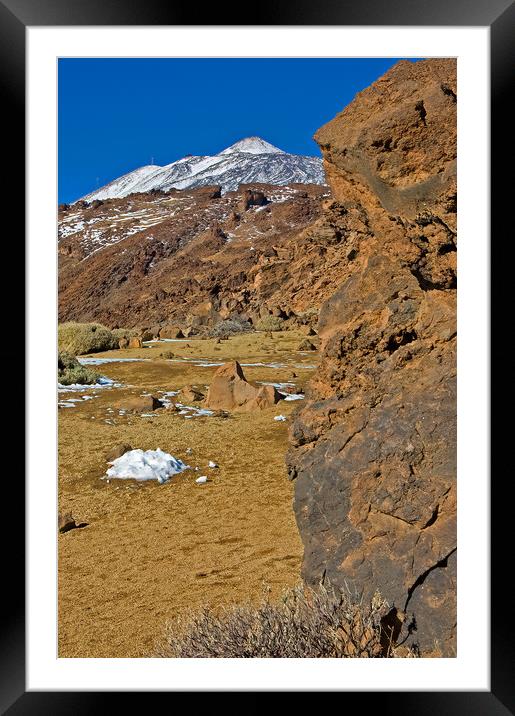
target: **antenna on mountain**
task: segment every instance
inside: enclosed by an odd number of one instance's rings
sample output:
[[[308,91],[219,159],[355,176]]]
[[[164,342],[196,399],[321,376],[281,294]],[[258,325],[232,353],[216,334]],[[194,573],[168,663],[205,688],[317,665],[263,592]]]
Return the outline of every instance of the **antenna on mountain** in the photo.
[[[154,163],[154,156],[152,156],[151,159],[151,165],[155,164]]]
[[[99,177],[96,177],[96,182],[97,188],[98,188],[100,184],[100,180]]]

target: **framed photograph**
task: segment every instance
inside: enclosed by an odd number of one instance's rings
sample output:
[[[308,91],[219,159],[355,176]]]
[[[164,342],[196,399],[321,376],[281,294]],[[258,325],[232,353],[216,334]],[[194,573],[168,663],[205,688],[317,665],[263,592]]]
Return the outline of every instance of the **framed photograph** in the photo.
[[[490,199],[490,147],[507,135],[513,7],[507,0],[461,6],[415,2],[259,7],[266,25],[246,12],[235,23],[224,9],[202,11],[202,24],[191,23],[193,13],[153,3],[0,1],[2,71],[8,129],[6,186],[26,235],[27,335],[27,481],[5,480],[11,504],[25,503],[25,535],[7,555],[10,603],[3,622],[2,713],[41,713],[96,709],[105,692],[345,691],[397,712],[495,714],[515,713],[510,671],[514,655],[502,599],[500,557],[508,537],[507,494],[497,495],[490,485],[489,305],[490,221],[505,212],[507,185],[497,183]],[[11,526],[4,543],[13,546]]]

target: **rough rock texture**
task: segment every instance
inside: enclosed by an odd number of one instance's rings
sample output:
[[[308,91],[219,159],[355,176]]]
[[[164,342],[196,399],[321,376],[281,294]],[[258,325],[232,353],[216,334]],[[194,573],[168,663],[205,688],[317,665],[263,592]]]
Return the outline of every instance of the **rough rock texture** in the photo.
[[[181,400],[185,400],[187,402],[197,402],[203,400],[205,396],[200,390],[191,385],[187,385],[181,389],[180,394]]]
[[[329,197],[328,187],[312,185],[278,186],[257,184],[212,199],[200,191],[171,191],[163,196],[149,193],[107,200],[95,209],[77,204],[71,210],[59,210],[59,320],[96,321],[111,328],[133,328],[150,327],[153,334],[165,327],[181,328],[185,336],[201,332],[227,319],[245,316],[254,324],[264,317],[278,313],[289,322],[284,326],[314,325],[321,302],[330,296],[341,282],[339,238],[324,218],[324,231],[312,231],[312,226],[321,216],[324,201]],[[250,187],[252,194],[265,196],[268,203],[240,212],[240,206]]]
[[[213,377],[205,402],[205,407],[216,410],[242,411],[259,410],[273,406],[284,397],[272,386],[262,386],[258,388],[247,382],[241,367],[237,361],[231,361],[218,368]]]
[[[159,330],[158,334],[160,338],[165,339],[179,339],[184,338],[184,334],[180,328],[171,326],[165,326]]]
[[[323,579],[370,598],[378,588],[392,607],[388,623],[398,643],[417,644],[423,656],[456,655],[456,80],[456,61],[443,59],[416,62],[400,61],[317,133],[334,199],[326,204],[325,214],[311,230],[313,241],[340,246],[339,287],[321,308],[317,332],[321,339],[322,361],[308,392],[306,404],[290,428],[291,448],[287,458],[291,479],[295,479],[295,513],[305,548],[303,574],[311,585]]]
[[[78,526],[75,519],[70,512],[64,513],[58,513],[58,530],[61,534],[77,528]]]
[[[152,411],[163,407],[163,403],[153,395],[142,395],[140,396],[136,396],[123,401],[118,404],[118,408],[131,412],[139,412]]]
[[[106,462],[110,463],[117,459],[127,452],[128,452],[134,449],[130,444],[126,443],[120,443],[115,445],[111,448],[105,453],[105,458]]]

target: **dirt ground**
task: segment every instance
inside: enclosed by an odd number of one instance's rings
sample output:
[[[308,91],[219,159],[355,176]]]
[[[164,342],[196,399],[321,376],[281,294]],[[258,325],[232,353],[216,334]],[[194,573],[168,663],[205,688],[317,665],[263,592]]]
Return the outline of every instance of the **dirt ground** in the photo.
[[[219,362],[236,358],[242,363],[272,363],[276,365],[243,367],[248,381],[294,382],[297,389],[303,388],[311,376],[319,354],[297,352],[301,333],[274,333],[272,339],[256,332],[216,344],[212,339],[148,344],[142,349],[111,351],[94,357],[145,358],[150,360],[92,366],[123,386],[59,394],[59,400],[93,394],[94,398],[59,410],[59,465],[58,498],[60,511],[71,511],[77,522],[88,526],[58,535],[59,591],[59,657],[146,657],[163,636],[165,624],[186,611],[205,605],[216,606],[260,600],[265,587],[270,589],[272,598],[299,582],[302,547],[292,511],[292,485],[287,479],[284,461],[290,416],[303,401],[288,401],[261,412],[233,413],[229,418],[209,417],[186,418],[166,409],[155,410],[154,417],[118,413],[118,403],[129,396],[177,390],[186,385],[208,386],[216,367],[195,365],[198,361]],[[121,441],[142,449],[161,448],[193,467],[165,483],[101,479],[108,467],[103,453]],[[209,483],[197,486],[194,478],[206,474]],[[172,350],[176,362],[164,359],[160,353]],[[279,413],[288,417],[285,423],[272,420]],[[217,462],[219,469],[208,469],[208,460]]]

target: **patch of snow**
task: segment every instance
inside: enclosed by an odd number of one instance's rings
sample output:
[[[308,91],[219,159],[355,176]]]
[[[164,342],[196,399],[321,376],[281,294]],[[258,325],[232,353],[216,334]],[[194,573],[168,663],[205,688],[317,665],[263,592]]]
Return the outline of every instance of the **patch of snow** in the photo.
[[[203,484],[207,483],[208,480],[207,476],[200,476],[194,481],[198,484]]]
[[[282,415],[278,415],[274,417],[274,421],[278,421],[282,422],[287,420],[286,416]]]
[[[174,475],[191,468],[179,459],[157,448],[156,450],[150,450],[144,451],[140,449],[131,450],[110,463],[111,467],[107,470],[106,475],[111,478],[126,479],[134,479],[140,481],[156,480],[161,484],[165,482]]]
[[[103,388],[115,388],[122,387],[122,383],[117,383],[111,379],[101,375],[97,383],[87,385],[83,384],[75,384],[65,385],[58,383],[58,393],[91,390],[95,390]]]
[[[152,359],[146,358],[93,358],[78,358],[79,363],[83,365],[99,365],[111,363],[124,362],[137,362],[148,361]]]
[[[213,411],[203,408],[199,408],[195,406],[189,406],[177,403],[177,407],[180,408],[179,415],[184,415],[189,418],[193,417],[208,416],[213,415]]]

